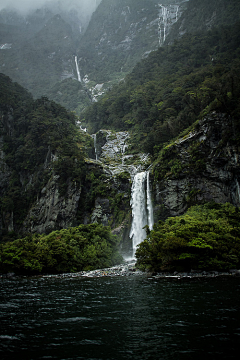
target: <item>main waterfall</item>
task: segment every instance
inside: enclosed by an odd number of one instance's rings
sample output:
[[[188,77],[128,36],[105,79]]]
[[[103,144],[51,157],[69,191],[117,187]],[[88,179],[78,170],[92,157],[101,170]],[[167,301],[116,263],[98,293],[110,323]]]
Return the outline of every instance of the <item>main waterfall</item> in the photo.
[[[149,170],[147,173],[147,205],[148,221],[148,225],[150,230],[154,229],[153,228],[154,223],[153,210],[151,198],[150,183],[149,174],[150,176]]]
[[[137,245],[141,242],[146,238],[146,231],[142,228],[146,225],[150,226],[149,227],[152,231],[154,221],[153,220],[153,212],[151,198],[149,178],[149,172],[140,172],[135,175],[132,186],[131,204],[132,210],[132,224],[130,233],[130,237],[132,240],[133,253],[133,257],[134,257]]]

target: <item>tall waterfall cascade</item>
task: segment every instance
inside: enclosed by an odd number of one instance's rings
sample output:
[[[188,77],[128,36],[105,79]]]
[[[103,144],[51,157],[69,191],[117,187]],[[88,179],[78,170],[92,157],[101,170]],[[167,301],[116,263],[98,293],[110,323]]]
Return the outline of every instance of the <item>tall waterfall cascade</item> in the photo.
[[[169,32],[171,26],[178,20],[179,16],[179,5],[172,5],[164,6],[161,4],[159,4],[159,15],[158,26],[159,42],[159,46],[163,45]]]
[[[148,225],[151,231],[154,223],[153,216],[153,211],[151,197],[149,177],[149,172],[140,172],[135,175],[132,186],[131,204],[132,210],[132,224],[130,233],[130,237],[132,240],[133,254],[133,258],[136,251],[137,245],[141,243],[146,237],[146,231],[142,228],[147,225]]]
[[[80,69],[79,69],[77,56],[75,56],[75,61],[77,73],[79,83],[80,82],[82,82],[81,78]]]

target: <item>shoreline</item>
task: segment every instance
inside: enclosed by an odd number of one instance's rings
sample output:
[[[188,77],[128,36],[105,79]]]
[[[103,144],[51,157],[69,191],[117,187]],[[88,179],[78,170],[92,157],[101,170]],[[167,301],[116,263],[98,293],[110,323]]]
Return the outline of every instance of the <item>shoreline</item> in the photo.
[[[204,279],[209,278],[230,277],[240,277],[240,270],[234,269],[227,271],[211,271],[191,270],[191,272],[155,272],[157,273],[149,272],[143,272],[139,270],[135,267],[135,263],[134,261],[128,262],[109,268],[77,272],[75,273],[49,274],[29,275],[18,275],[14,273],[0,274],[0,279],[25,278],[35,278],[50,279],[48,278],[62,279],[73,278],[71,279],[82,278],[101,278],[106,277],[110,278],[115,277],[124,277],[143,276],[149,279],[171,279],[175,280],[186,279]]]

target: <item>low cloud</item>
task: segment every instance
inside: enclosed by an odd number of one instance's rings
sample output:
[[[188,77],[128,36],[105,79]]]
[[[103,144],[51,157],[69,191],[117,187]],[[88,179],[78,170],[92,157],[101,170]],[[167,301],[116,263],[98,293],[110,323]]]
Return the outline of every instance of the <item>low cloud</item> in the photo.
[[[20,0],[22,1],[16,0],[0,0],[0,7],[1,11],[3,8],[13,8],[18,10],[22,12],[26,12],[29,10],[40,7],[41,6],[45,3],[46,3],[46,0],[33,0],[35,1],[29,0]]]
[[[100,0],[54,0],[50,1],[44,0],[0,0],[0,9],[1,11],[4,7],[5,8],[15,9],[22,13],[27,13],[28,11],[36,9],[41,7],[45,4],[48,4],[49,7],[51,7],[51,4],[55,4],[57,3],[60,8],[71,8],[75,7],[75,8],[83,10],[86,12],[91,14],[96,8],[96,6],[102,1]]]

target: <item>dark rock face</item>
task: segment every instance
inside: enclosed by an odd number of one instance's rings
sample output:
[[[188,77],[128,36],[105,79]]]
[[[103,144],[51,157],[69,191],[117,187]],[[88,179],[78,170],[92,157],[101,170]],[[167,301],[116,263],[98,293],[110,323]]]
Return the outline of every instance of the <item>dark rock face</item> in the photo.
[[[40,197],[31,209],[24,223],[24,229],[26,232],[37,233],[49,233],[54,230],[65,228],[75,225],[74,221],[76,217],[81,191],[76,184],[69,181],[68,187],[65,196],[61,196],[59,193],[58,180],[58,176],[54,176],[53,178],[49,180],[46,186],[42,189]]]
[[[176,216],[184,213],[189,206],[199,203],[213,201],[219,203],[229,202],[236,206],[240,206],[240,190],[239,185],[240,177],[239,148],[232,140],[234,137],[234,124],[232,120],[223,114],[218,114],[214,113],[200,121],[196,129],[183,138],[175,142],[173,145],[177,151],[177,156],[180,162],[182,168],[177,175],[170,174],[163,179],[155,183],[155,218],[165,218],[168,216]],[[201,160],[201,167],[196,166]],[[194,159],[192,148],[195,148]]]

